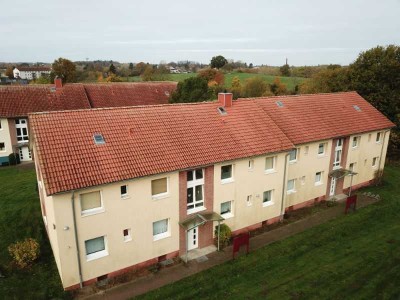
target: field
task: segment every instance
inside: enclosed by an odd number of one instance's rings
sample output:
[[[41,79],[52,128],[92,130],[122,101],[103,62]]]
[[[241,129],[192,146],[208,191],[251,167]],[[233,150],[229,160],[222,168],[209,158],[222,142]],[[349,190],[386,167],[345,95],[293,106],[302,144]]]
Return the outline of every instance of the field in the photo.
[[[240,73],[237,72],[233,73],[229,73],[225,74],[225,87],[230,87],[233,79],[236,75],[240,79],[242,84],[244,84],[245,80],[252,77],[259,77],[263,79],[268,83],[272,83],[275,78],[275,76],[261,74],[251,73]],[[294,91],[295,86],[301,83],[307,79],[299,77],[279,77],[282,83],[286,85],[287,89],[291,91]],[[190,77],[193,77],[197,75],[196,73],[190,73],[186,74],[170,74],[170,81],[182,81]],[[135,77],[129,77],[129,81],[141,81],[140,75]]]
[[[253,252],[248,256],[243,256],[233,262],[229,262],[144,295],[138,299],[256,299],[260,298],[277,299],[400,299],[400,186],[398,182],[400,175],[400,167],[388,166],[385,170],[385,179],[382,187],[375,187],[366,189],[380,194],[383,200],[378,203],[362,209],[351,215],[340,217],[332,221],[287,239],[272,244]],[[6,277],[0,279],[0,299],[31,299],[70,298],[69,294],[63,292],[61,284],[42,221],[36,187],[35,171],[31,168],[0,167],[0,270]],[[26,237],[35,237],[41,244],[41,257],[32,268],[24,271],[13,269],[7,249],[8,245]]]
[[[332,221],[282,241],[271,244],[248,255],[197,274],[137,298],[140,299],[400,299],[400,187],[398,183],[400,176],[400,167],[386,167],[384,186],[379,188],[369,188],[370,191],[377,192],[383,197],[382,201],[358,211],[354,214],[340,217]]]

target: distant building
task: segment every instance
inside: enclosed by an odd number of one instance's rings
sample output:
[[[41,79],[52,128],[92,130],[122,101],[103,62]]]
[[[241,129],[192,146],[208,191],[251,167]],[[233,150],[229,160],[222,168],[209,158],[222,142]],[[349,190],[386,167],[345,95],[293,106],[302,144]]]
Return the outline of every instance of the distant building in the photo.
[[[13,71],[14,77],[23,79],[32,80],[39,78],[43,76],[49,76],[51,71],[51,68],[47,67],[15,67]]]

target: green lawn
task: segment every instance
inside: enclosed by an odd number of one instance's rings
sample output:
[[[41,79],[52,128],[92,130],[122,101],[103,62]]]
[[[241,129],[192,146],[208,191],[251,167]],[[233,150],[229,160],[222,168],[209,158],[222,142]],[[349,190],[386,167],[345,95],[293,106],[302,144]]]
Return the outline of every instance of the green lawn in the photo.
[[[36,190],[36,176],[33,168],[25,169],[10,167],[0,167],[0,268],[7,278],[0,278],[0,299],[33,299],[68,298],[68,294],[63,292],[62,286],[47,237],[41,216],[39,199]],[[31,269],[21,271],[16,269],[11,266],[11,260],[7,249],[8,245],[28,237],[32,237],[38,240],[41,246],[41,254],[40,258]]]
[[[400,186],[398,182],[400,175],[400,167],[386,167],[384,186],[379,188],[368,188],[368,190],[379,193],[384,199],[380,202],[360,210],[353,214],[344,216],[279,242],[274,243],[256,251],[247,256],[243,256],[233,262],[229,262],[192,276],[137,298],[140,299],[308,299],[400,299]]]
[[[236,75],[241,81],[243,85],[246,79],[253,77],[260,77],[269,83],[272,83],[275,78],[275,76],[261,74],[245,73],[241,73],[236,72],[230,73],[225,74],[225,87],[230,87],[233,79]],[[300,77],[279,77],[282,83],[286,85],[288,90],[293,91],[296,85],[297,85],[308,79]],[[182,81],[190,77],[198,76],[196,73],[189,73],[187,74],[170,74],[171,81]],[[141,81],[140,75],[135,77],[129,77],[128,80],[132,82],[135,81]]]

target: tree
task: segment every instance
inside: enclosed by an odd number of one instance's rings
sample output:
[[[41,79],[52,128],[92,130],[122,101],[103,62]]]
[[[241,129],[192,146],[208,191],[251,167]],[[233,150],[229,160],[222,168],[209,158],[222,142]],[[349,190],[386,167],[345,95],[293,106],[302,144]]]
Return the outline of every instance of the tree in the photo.
[[[271,95],[271,93],[268,87],[268,84],[262,79],[258,77],[251,77],[253,78],[249,78],[246,80],[242,90],[244,98],[245,97],[259,97],[264,96]]]
[[[134,66],[132,62],[129,64],[130,77],[131,76],[133,76]]]
[[[113,73],[109,73],[111,74],[104,80],[107,82],[122,82],[122,79],[120,77]]]
[[[236,99],[240,97],[241,97],[242,87],[241,82],[239,78],[240,77],[235,76],[232,80],[231,89],[232,94],[233,92],[233,98]]]
[[[199,102],[211,99],[213,93],[209,89],[207,80],[203,78],[199,77],[191,77],[187,79],[178,83],[177,88],[171,96],[170,101],[172,103],[197,102]]]
[[[142,75],[146,69],[149,64],[145,64],[144,62],[138,62],[140,63],[136,64],[135,68],[139,74],[140,75]]]
[[[112,62],[109,68],[109,73],[116,74],[116,68],[113,64]]]
[[[42,76],[34,80],[34,84],[49,84],[51,83],[50,78],[50,76],[48,76],[42,75]]]
[[[280,78],[276,76],[273,82],[270,86],[271,92],[275,95],[284,95],[288,94],[288,92],[285,84],[281,83]]]
[[[379,46],[361,53],[354,63],[350,65],[350,75],[352,88],[354,89],[375,107],[379,110],[393,122],[397,125],[396,129],[392,131],[391,138],[391,152],[395,151],[399,151],[400,147],[400,46],[390,45],[386,47]]]
[[[207,80],[208,83],[212,82],[216,82],[218,86],[219,85],[223,85],[224,83],[224,76],[222,72],[214,69],[209,68],[207,69],[201,70],[198,74],[198,76],[203,78]]]
[[[64,82],[62,83],[75,82],[76,78],[76,68],[75,64],[71,61],[67,59],[63,58],[58,58],[60,59],[55,60],[53,64],[52,63],[51,81],[54,81],[54,78],[57,77],[61,78]]]
[[[13,79],[14,77],[13,71],[13,67],[7,67],[6,72],[5,70],[5,74],[9,79]]]
[[[300,93],[329,93],[336,92],[347,91],[351,89],[351,85],[349,73],[349,69],[346,67],[337,67],[335,68],[328,68],[324,69],[313,75],[311,79],[303,82],[300,86]]]
[[[223,67],[224,65],[228,63],[228,61],[223,56],[219,55],[217,56],[216,56],[211,59],[211,64],[210,62],[211,68],[215,68],[219,69]]]
[[[290,68],[288,64],[287,63],[285,64],[284,65],[280,67],[280,71],[282,77],[283,76],[289,77],[290,75]]]

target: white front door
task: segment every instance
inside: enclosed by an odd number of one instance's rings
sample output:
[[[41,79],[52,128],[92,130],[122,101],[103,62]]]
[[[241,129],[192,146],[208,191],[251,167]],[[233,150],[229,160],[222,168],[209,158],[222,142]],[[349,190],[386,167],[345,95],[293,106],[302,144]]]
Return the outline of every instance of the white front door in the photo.
[[[190,252],[190,250],[198,248],[198,227],[197,227],[188,231],[188,249]]]
[[[331,178],[330,191],[329,195],[332,196],[336,195],[335,194],[336,184],[336,178]]]
[[[20,149],[19,147],[19,152],[20,160],[23,161],[31,161],[32,159],[31,155],[31,151],[30,151],[29,147],[21,147]]]

